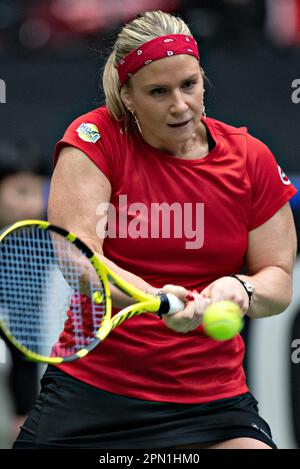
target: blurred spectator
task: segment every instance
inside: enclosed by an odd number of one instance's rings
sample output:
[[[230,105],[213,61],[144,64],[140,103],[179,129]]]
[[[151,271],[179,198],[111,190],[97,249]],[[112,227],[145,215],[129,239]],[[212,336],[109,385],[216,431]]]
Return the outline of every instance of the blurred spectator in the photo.
[[[112,24],[122,23],[131,19],[139,13],[143,11],[163,9],[165,11],[174,11],[180,4],[181,0],[116,0],[109,2],[106,0],[53,0],[50,4],[50,10],[54,17],[66,24],[73,30],[85,33],[90,32],[96,32],[100,30],[106,30],[110,28]]]
[[[181,15],[185,16],[194,32],[202,38],[216,39],[224,41],[232,39],[237,46],[241,37],[250,40],[256,35],[252,33],[263,33],[265,0],[110,0],[33,0],[25,2],[9,0],[0,0],[0,17],[2,15],[2,23],[0,19],[0,30],[8,32],[14,30],[19,46],[25,50],[38,50],[49,47],[57,52],[76,48],[90,40],[93,36],[102,37],[107,33],[111,34],[121,23],[128,21],[142,11],[160,9],[164,11],[174,12],[179,10]],[[8,41],[12,39],[8,34]]]
[[[300,0],[266,0],[267,9],[266,28],[267,33],[274,44],[280,47],[300,46]]]
[[[48,178],[45,177],[41,164],[42,159],[38,149],[33,143],[21,139],[14,142],[0,140],[0,227],[3,227],[17,220],[25,218],[38,218],[45,216],[46,204],[48,193]]]
[[[94,35],[101,41],[105,34],[112,34],[119,24],[128,21],[137,14],[142,11],[159,9],[171,12],[179,11],[181,15],[187,20],[194,33],[202,38],[225,43],[229,41],[231,45],[240,46],[241,42],[262,41],[266,36],[278,47],[300,46],[300,0],[110,0],[29,0],[25,2],[21,0],[0,0],[0,52],[12,47],[16,50],[36,51],[49,48],[60,54],[75,49],[79,49],[81,44],[84,48]]]
[[[31,142],[21,140],[13,142],[0,140],[0,229],[20,219],[31,218],[43,219],[46,215],[46,209],[49,187],[49,180],[44,174],[40,164],[41,156],[36,146]],[[29,410],[33,404],[38,392],[38,364],[28,361],[0,333],[0,337],[4,339],[10,351],[12,363],[8,378],[9,393],[14,407],[14,417],[8,438],[14,439]]]
[[[110,32],[116,26],[132,18],[140,12],[148,10],[159,9],[166,11],[175,11],[181,4],[182,0],[51,0],[33,0],[25,2],[9,0],[0,0],[0,15],[2,22],[0,18],[0,49],[1,47],[1,30],[6,32],[8,43],[14,47],[18,46],[26,50],[38,50],[48,46],[56,51],[76,47],[78,52],[78,45],[92,36]]]

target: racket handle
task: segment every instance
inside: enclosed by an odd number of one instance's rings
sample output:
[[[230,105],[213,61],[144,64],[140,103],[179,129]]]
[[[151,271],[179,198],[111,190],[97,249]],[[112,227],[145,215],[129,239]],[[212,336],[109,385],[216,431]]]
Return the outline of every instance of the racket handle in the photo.
[[[184,310],[185,306],[185,304],[176,296],[172,294],[168,294],[166,295],[169,301],[169,309],[168,314],[171,315],[177,312]]]
[[[160,309],[158,313],[160,317],[164,314],[166,314],[171,315],[183,310],[185,308],[185,304],[177,297],[173,294],[169,293],[167,294],[159,293],[159,294],[161,301],[161,305]]]

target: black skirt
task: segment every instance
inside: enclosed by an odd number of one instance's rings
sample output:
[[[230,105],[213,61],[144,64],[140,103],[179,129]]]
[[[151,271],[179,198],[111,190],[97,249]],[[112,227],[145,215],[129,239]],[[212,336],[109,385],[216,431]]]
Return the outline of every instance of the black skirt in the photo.
[[[146,401],[115,394],[91,386],[76,379],[55,367],[49,366],[41,381],[41,392],[23,427],[13,447],[14,449],[33,448],[89,448],[106,449],[177,448],[184,445],[201,444],[211,444],[239,437],[250,437],[261,441],[275,449],[277,445],[273,442],[269,425],[259,416],[257,402],[250,392],[230,398],[216,400],[203,404],[186,404]]]

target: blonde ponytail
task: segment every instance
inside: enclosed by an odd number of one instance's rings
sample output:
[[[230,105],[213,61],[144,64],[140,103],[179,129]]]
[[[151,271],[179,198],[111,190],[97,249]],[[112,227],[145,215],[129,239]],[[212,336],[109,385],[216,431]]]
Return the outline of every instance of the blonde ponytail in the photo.
[[[118,73],[116,67],[116,53],[114,49],[108,58],[103,72],[103,87],[105,95],[106,100],[106,104],[111,115],[117,120],[121,120],[126,113],[126,109],[122,102],[120,94],[119,85],[120,87]]]

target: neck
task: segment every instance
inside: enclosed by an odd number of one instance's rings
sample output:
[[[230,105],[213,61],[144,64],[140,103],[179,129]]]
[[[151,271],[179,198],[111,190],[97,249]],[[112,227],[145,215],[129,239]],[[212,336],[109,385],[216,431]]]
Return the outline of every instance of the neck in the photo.
[[[175,157],[184,159],[188,158],[193,159],[201,158],[202,156],[206,156],[209,151],[208,149],[208,145],[207,130],[205,124],[201,121],[198,127],[193,134],[190,139],[182,143],[170,142],[165,144],[163,143],[156,147],[162,151],[170,154]]]

